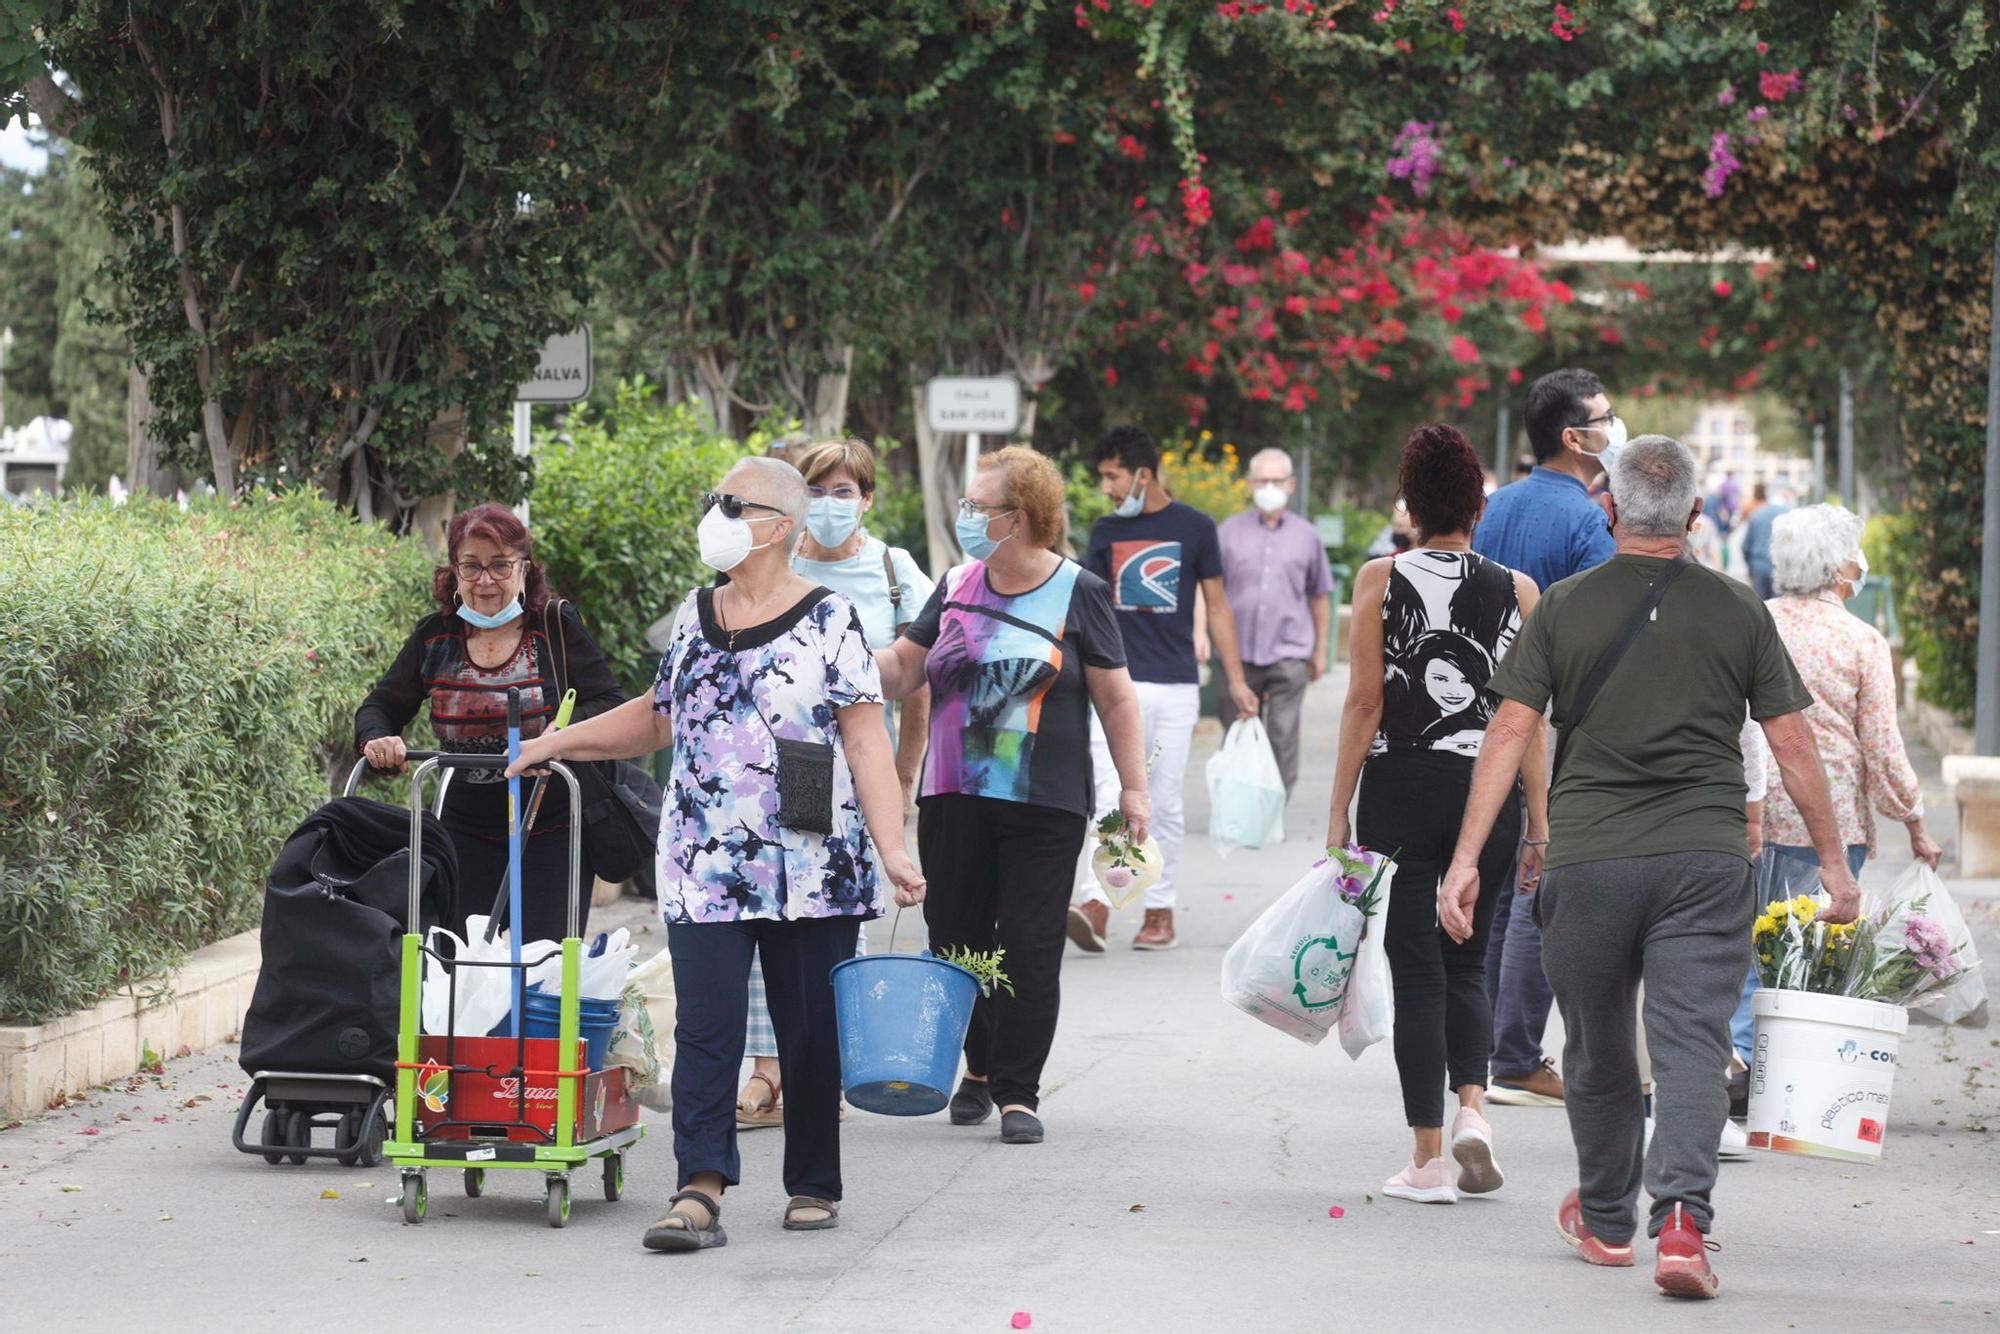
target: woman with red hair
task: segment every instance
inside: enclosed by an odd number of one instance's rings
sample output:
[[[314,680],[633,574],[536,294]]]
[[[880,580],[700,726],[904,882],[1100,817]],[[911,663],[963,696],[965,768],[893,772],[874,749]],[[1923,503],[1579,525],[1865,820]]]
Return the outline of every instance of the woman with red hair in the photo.
[[[503,506],[485,504],[455,516],[447,532],[447,559],[434,573],[431,591],[439,609],[421,620],[355,716],[356,744],[377,771],[402,772],[407,768],[403,731],[427,702],[439,744],[453,752],[504,753],[508,690],[522,691],[522,739],[537,737],[550,724],[565,689],[577,691],[573,721],[594,716],[623,703],[624,694],[572,603],[553,599],[544,568],[533,559],[531,535],[519,518]],[[507,870],[505,783],[499,770],[458,770],[448,787],[442,819],[453,838],[459,865],[458,930],[469,915],[488,913]],[[522,845],[523,939],[560,939],[566,934],[569,806],[565,787],[552,787]],[[586,842],[578,920],[587,920],[592,875]]]

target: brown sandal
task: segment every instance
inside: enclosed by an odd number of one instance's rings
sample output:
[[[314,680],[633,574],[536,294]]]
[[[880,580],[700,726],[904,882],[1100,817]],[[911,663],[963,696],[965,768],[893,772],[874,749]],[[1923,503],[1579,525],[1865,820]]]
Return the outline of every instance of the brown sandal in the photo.
[[[746,1093],[750,1083],[762,1082],[770,1092],[769,1102],[753,1106],[740,1097],[735,1107],[738,1129],[764,1128],[782,1126],[784,1118],[779,1084],[761,1071],[752,1074],[746,1084]]]

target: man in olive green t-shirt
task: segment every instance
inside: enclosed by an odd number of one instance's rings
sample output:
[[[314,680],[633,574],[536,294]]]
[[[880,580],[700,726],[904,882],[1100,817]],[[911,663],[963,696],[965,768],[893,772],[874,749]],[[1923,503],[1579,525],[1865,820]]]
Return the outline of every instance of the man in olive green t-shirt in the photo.
[[[1717,1145],[1726,1115],[1731,1020],[1751,958],[1754,881],[1748,856],[1741,730],[1746,706],[1766,732],[1785,784],[1820,851],[1829,922],[1854,919],[1859,893],[1846,867],[1823,770],[1803,713],[1812,703],[1765,607],[1745,585],[1701,565],[1677,566],[1699,509],[1694,461],[1682,444],[1648,435],[1626,445],[1611,466],[1614,559],[1548,588],[1489,685],[1503,700],[1485,735],[1454,859],[1439,892],[1439,920],[1455,940],[1468,938],[1478,889],[1477,857],[1545,706],[1566,740],[1551,795],[1550,845],[1533,909],[1543,929],[1543,963],[1565,1023],[1566,1106],[1578,1157],[1580,1186],[1561,1202],[1558,1226],[1587,1262],[1631,1266],[1641,1176],[1653,1200],[1648,1234],[1660,1239],[1654,1281],[1670,1295],[1713,1297],[1718,1287],[1702,1245],[1711,1228]],[[1584,681],[1660,578],[1671,576],[1663,598],[1591,702],[1578,707]],[[1644,980],[1646,1033],[1656,1091],[1653,1148],[1642,1160],[1644,1113],[1635,1048],[1637,992]]]

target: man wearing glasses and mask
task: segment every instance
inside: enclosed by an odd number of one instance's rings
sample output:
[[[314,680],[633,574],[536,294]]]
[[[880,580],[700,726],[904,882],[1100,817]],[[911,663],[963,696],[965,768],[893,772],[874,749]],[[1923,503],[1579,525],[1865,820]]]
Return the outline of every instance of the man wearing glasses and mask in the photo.
[[[1474,552],[1531,577],[1540,590],[1610,560],[1616,549],[1603,505],[1589,490],[1626,443],[1627,433],[1597,376],[1583,369],[1561,369],[1540,377],[1528,387],[1526,426],[1536,465],[1528,475],[1492,494],[1472,538]],[[1495,1019],[1490,1101],[1504,1105],[1562,1106],[1563,1083],[1540,1046],[1554,997],[1541,968],[1541,938],[1526,900],[1509,893],[1496,906],[1487,957],[1487,983]]]

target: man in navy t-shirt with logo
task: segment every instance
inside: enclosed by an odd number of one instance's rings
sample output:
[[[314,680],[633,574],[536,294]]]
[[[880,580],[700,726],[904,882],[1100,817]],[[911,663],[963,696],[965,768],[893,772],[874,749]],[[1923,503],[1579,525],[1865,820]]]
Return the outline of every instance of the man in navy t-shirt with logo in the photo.
[[[1156,754],[1148,780],[1154,818],[1152,832],[1162,854],[1163,873],[1145,895],[1145,920],[1132,945],[1136,950],[1174,949],[1174,882],[1184,830],[1182,783],[1200,707],[1193,621],[1196,586],[1204,595],[1211,639],[1239,715],[1250,717],[1258,712],[1258,698],[1245,682],[1233,616],[1226,597],[1217,526],[1207,515],[1171,497],[1161,476],[1159,447],[1142,429],[1122,426],[1107,433],[1094,451],[1101,487],[1117,508],[1093,526],[1084,565],[1109,583],[1128,663],[1141,703],[1146,753]],[[1070,910],[1069,938],[1086,952],[1103,952],[1111,902],[1093,879],[1087,896]],[[1092,741],[1098,815],[1118,809],[1118,780],[1101,727],[1093,714]]]

